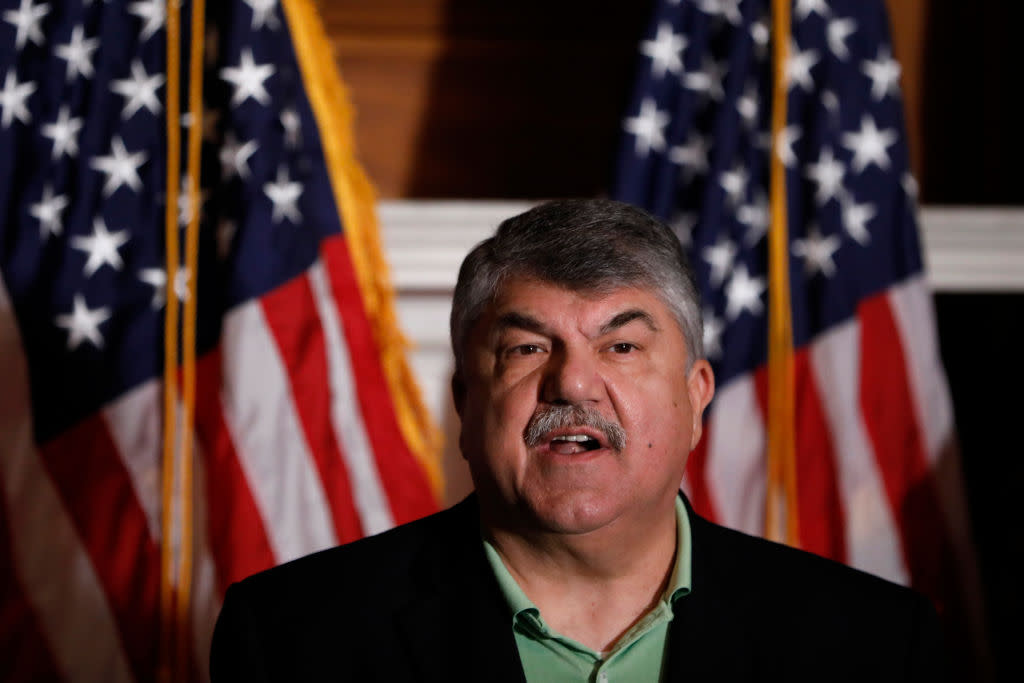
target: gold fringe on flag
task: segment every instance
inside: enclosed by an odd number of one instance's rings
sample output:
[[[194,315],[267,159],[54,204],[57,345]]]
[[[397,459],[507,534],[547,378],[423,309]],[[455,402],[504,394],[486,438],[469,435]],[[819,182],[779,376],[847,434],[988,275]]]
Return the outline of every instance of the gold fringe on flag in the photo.
[[[795,453],[795,394],[794,361],[789,274],[788,231],[786,201],[785,169],[777,145],[786,123],[788,86],[786,74],[787,53],[791,27],[790,0],[772,0],[774,70],[772,98],[772,151],[770,158],[769,308],[768,394],[766,512],[765,537],[799,546],[798,507]]]
[[[297,55],[302,77],[317,123],[336,203],[340,213],[365,309],[370,320],[402,434],[424,469],[439,501],[444,491],[439,458],[442,439],[440,432],[429,416],[405,357],[409,343],[401,333],[394,308],[394,293],[380,241],[375,205],[375,190],[354,157],[353,113],[326,35],[312,0],[283,0],[282,4]]]

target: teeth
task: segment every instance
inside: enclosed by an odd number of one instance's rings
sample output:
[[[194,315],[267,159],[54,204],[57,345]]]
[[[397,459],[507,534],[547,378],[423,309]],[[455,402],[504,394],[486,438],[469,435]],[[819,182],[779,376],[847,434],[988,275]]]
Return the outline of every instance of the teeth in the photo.
[[[556,441],[562,441],[581,442],[593,440],[593,438],[587,435],[581,434],[570,434],[568,435],[563,435],[555,437],[551,440]]]

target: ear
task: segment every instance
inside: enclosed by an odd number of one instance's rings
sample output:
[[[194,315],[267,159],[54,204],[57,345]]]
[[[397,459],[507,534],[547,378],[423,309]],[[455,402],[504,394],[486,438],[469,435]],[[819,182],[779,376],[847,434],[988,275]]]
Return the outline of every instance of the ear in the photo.
[[[465,399],[465,383],[459,371],[455,371],[451,380],[451,390],[455,409],[458,416],[462,419]]]
[[[688,391],[690,400],[692,424],[690,450],[696,447],[702,435],[703,421],[703,414],[714,394],[715,388],[715,383],[713,371],[709,363],[703,359],[694,362],[687,379]]]

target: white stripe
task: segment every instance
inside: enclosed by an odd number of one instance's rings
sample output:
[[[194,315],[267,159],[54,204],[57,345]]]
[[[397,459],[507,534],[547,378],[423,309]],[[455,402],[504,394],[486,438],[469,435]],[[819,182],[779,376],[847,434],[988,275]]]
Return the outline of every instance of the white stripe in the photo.
[[[950,395],[937,344],[937,332],[931,298],[923,276],[918,276],[892,289],[888,297],[905,352],[908,366],[910,384],[916,416],[924,434],[928,461],[933,464],[946,446],[950,444],[953,437],[953,414]]]
[[[34,446],[30,410],[27,368],[7,291],[0,277],[0,371],[4,384],[0,400],[0,506],[9,526],[13,566],[55,659],[54,665],[67,676],[82,680],[129,681],[132,676],[104,590]]]
[[[223,332],[223,376],[222,399],[225,419],[249,486],[260,510],[276,560],[280,563],[335,544],[335,537],[324,490],[310,453],[295,406],[286,370],[258,301],[252,301],[236,308],[225,317]]]
[[[162,383],[153,379],[128,392],[106,406],[102,413],[120,457],[129,475],[137,498],[145,514],[151,537],[158,546],[161,538],[161,507],[162,407]]]
[[[710,429],[706,469],[708,489],[714,508],[719,514],[718,523],[752,534],[762,535],[764,530],[765,482],[765,444],[764,421],[757,400],[752,375],[748,373],[731,381],[717,393],[710,418]]]
[[[200,681],[209,681],[209,657],[211,641],[214,627],[221,605],[217,592],[215,563],[209,543],[208,530],[208,503],[210,496],[207,486],[204,466],[205,460],[199,446],[199,440],[195,437],[194,498],[194,535],[193,540],[194,554],[192,594],[192,618],[193,652]]]
[[[861,352],[859,340],[860,328],[856,319],[838,326],[819,336],[811,347],[811,363],[831,435],[836,458],[838,485],[844,509],[846,530],[847,564],[899,583],[908,584],[909,578],[903,559],[899,534],[862,414],[859,399]]]
[[[310,270],[310,280],[314,298],[325,336],[331,401],[331,418],[351,480],[352,494],[366,535],[372,535],[391,528],[394,524],[388,499],[379,477],[375,461],[361,414],[347,344],[322,263],[318,261]]]

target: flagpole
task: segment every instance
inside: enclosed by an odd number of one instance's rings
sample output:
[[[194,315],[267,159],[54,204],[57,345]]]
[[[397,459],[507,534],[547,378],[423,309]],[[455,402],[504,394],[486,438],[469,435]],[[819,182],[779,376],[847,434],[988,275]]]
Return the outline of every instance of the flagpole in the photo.
[[[765,532],[766,537],[796,546],[799,540],[795,453],[795,406],[794,361],[789,266],[785,170],[778,148],[779,139],[786,124],[788,85],[786,75],[787,50],[791,31],[790,0],[772,0],[773,57],[774,65],[772,101],[770,172],[769,288],[768,435]]]

